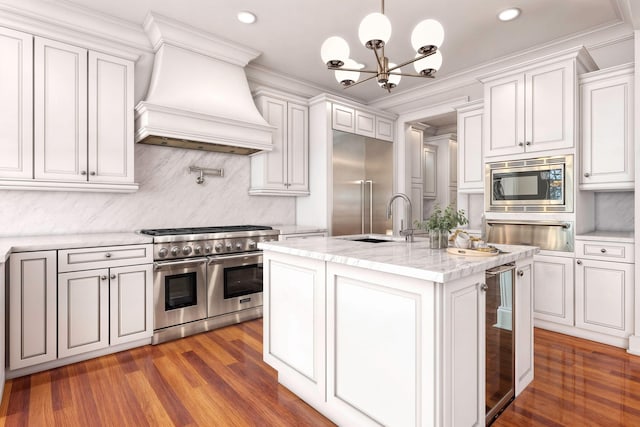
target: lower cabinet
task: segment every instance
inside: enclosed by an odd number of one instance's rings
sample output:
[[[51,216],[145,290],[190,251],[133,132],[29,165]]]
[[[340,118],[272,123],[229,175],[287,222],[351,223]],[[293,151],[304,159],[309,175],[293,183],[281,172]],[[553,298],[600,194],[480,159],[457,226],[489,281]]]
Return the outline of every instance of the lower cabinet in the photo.
[[[11,255],[9,263],[9,341],[9,372],[69,357],[101,350],[108,351],[108,347],[150,338],[153,333],[153,314],[152,245],[132,245],[124,246],[72,249],[17,253]]]
[[[574,279],[573,258],[547,255],[534,255],[533,310],[535,319],[567,325],[574,325]]]

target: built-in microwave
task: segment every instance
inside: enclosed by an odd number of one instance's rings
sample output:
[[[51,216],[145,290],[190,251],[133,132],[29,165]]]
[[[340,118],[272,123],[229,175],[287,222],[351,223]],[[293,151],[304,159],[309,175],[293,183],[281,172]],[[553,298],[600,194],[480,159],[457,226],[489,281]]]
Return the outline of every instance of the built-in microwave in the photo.
[[[529,159],[486,163],[485,168],[485,209],[494,212],[573,212],[573,155]]]

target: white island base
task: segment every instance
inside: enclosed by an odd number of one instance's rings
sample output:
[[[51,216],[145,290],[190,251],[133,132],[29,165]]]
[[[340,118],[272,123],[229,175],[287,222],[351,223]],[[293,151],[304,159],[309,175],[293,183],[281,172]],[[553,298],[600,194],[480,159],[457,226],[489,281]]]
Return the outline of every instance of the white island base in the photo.
[[[531,305],[531,258],[536,248],[508,246],[509,254],[489,258],[475,259],[447,255],[444,250],[431,250],[426,243],[391,242],[382,244],[372,244],[333,238],[321,238],[298,242],[261,243],[264,253],[264,361],[278,371],[278,381],[337,424],[344,426],[475,426],[485,425],[485,294],[482,289],[486,269],[509,262],[516,262],[517,273],[514,307],[516,348],[515,391],[518,395],[533,378],[533,333]]]

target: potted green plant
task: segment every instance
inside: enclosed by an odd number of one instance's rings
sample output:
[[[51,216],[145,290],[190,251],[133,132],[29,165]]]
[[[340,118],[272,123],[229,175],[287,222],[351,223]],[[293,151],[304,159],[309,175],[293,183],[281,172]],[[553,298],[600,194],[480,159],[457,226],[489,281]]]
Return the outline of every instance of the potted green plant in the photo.
[[[423,229],[429,232],[430,242],[431,248],[447,248],[449,235],[454,228],[468,224],[468,219],[466,218],[464,210],[456,210],[452,204],[448,205],[444,210],[436,203],[432,213],[426,221],[415,221],[416,228]]]

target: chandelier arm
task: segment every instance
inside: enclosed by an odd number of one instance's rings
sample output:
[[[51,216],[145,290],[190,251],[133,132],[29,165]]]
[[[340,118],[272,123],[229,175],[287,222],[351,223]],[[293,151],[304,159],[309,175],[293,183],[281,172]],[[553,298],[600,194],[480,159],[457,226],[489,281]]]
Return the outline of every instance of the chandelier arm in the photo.
[[[378,66],[378,67],[380,70],[384,70],[384,66],[382,65],[381,58],[378,54],[378,49],[376,48],[374,49],[373,49],[376,59]],[[383,56],[384,58],[384,53]],[[383,48],[384,50],[384,47]]]
[[[347,89],[354,86],[358,85],[369,80],[373,79],[377,77],[377,74],[362,80],[361,80],[355,83],[353,83],[347,86],[344,86],[343,89]]]
[[[400,64],[395,66],[394,67],[389,69],[388,71],[392,71],[402,67],[413,63],[429,56],[433,55],[436,51],[434,50],[418,57]]]
[[[433,75],[424,75],[420,74],[398,73],[393,73],[394,75],[399,76],[415,77],[430,78],[435,78],[435,76]]]
[[[328,66],[329,71],[330,70],[339,71],[350,71],[363,73],[378,74],[378,71],[370,70],[358,69],[339,67],[334,67]]]

